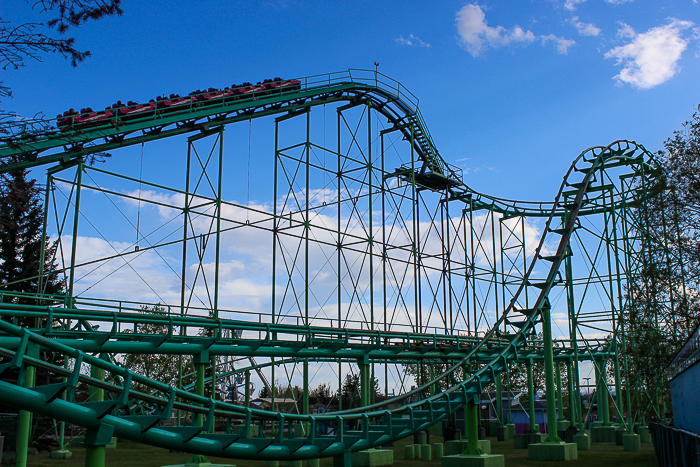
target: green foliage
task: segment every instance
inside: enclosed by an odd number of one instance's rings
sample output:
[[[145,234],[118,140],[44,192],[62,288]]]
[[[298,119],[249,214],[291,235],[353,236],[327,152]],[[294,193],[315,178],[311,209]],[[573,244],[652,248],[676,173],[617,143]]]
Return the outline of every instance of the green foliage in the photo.
[[[627,316],[627,353],[630,371],[630,382],[638,387],[636,405],[647,412],[667,390],[663,371],[697,324],[700,313],[699,287],[700,283],[700,107],[689,120],[664,143],[665,149],[657,154],[663,171],[650,177],[639,177],[636,187],[648,196],[638,209],[638,224],[646,227],[642,231],[643,251],[642,266],[629,285],[627,292],[628,303]]]
[[[122,360],[122,366],[134,372],[159,382],[177,387],[179,368],[182,367],[183,386],[193,383],[195,379],[193,361],[192,356],[186,355],[181,356],[168,354],[125,354]],[[133,332],[142,335],[161,335],[169,333],[167,325],[153,324],[145,322],[135,324]],[[158,305],[151,308],[143,306],[140,312],[146,315],[166,315],[166,310]],[[135,390],[148,393],[151,389],[137,383],[132,383]]]
[[[340,395],[342,398],[342,406],[344,410],[359,407],[361,406],[360,383],[360,377],[359,373],[347,373],[340,390]],[[383,397],[379,387],[379,382],[377,378],[373,378],[373,386],[375,401],[379,400]]]

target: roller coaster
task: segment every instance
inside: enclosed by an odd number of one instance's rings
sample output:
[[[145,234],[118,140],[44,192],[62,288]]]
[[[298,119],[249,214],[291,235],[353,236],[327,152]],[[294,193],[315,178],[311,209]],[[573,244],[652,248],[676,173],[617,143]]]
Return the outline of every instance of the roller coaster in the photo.
[[[0,373],[18,375],[16,381],[0,380],[0,398],[22,410],[20,439],[31,413],[87,428],[87,449],[97,450],[114,436],[181,452],[241,459],[298,460],[333,457],[337,465],[349,465],[352,452],[378,447],[425,430],[465,407],[474,408],[485,389],[503,390],[504,376],[514,364],[544,363],[549,439],[556,442],[557,400],[561,412],[560,366],[570,375],[565,392],[578,398],[581,364],[596,369],[600,420],[610,423],[607,393],[612,394],[618,421],[631,430],[641,413],[633,399],[644,390],[631,381],[625,350],[627,301],[645,260],[644,187],[659,173],[655,157],[639,144],[623,140],[585,150],[572,162],[552,202],[528,202],[503,199],[474,191],[464,183],[460,169],[445,162],[436,147],[413,94],[397,82],[375,71],[349,71],[221,89],[106,108],[105,112],[66,112],[41,132],[29,132],[18,122],[0,146],[1,171],[47,167],[44,238],[58,238],[57,271],[37,270],[40,286],[36,294],[15,294],[1,290]],[[310,369],[333,371],[340,387],[347,371],[359,372],[361,406],[311,414],[309,400]],[[161,382],[123,367],[124,354],[191,357],[195,381],[186,384],[181,364],[177,381]],[[220,396],[223,380],[256,371],[272,398],[271,411]],[[232,253],[259,260],[265,293],[257,304],[232,293]],[[275,379],[299,370],[304,397],[294,414],[275,410]],[[85,238],[110,229],[120,236],[119,218],[136,233],[136,242],[122,241],[110,251],[93,252]],[[175,283],[144,278],[145,257],[166,263]],[[66,295],[42,294],[42,278],[58,273],[66,279]],[[141,162],[156,158],[163,171],[146,180],[132,161],[140,148]],[[251,162],[252,122],[265,136],[265,150]],[[145,290],[140,299],[120,283],[127,271]],[[177,228],[165,236],[160,226],[148,230],[158,211]],[[659,305],[659,328],[672,333],[674,316]],[[90,156],[110,152],[109,171],[86,162]],[[375,400],[374,379],[381,379],[390,398]],[[581,427],[587,417],[572,403],[571,424]],[[253,175],[255,203],[250,201],[251,163],[267,176]],[[122,212],[137,205],[142,227]],[[419,368],[413,380],[406,380],[405,367]],[[248,186],[244,183],[246,142],[248,147]],[[223,135],[232,140],[236,150],[226,151]],[[78,388],[91,394],[87,401],[76,396]],[[62,355],[64,360],[55,364],[45,355]],[[167,145],[168,158],[156,148]]]

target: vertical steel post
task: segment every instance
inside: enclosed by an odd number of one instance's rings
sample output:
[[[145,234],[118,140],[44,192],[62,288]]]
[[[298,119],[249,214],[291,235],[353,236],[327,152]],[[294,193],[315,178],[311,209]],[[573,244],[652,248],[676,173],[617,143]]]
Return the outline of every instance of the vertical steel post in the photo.
[[[20,410],[19,415],[17,437],[16,467],[26,467],[27,463],[28,450],[30,441],[31,428],[32,422],[32,412],[24,410]],[[32,366],[27,366],[25,372],[24,387],[29,388],[33,387],[35,383],[35,368]]]
[[[342,252],[341,224],[342,204],[342,200],[341,179],[342,175],[341,152],[341,110],[337,110],[337,115],[337,233],[337,243],[336,247],[337,253],[337,280],[336,284],[337,292],[337,307],[338,329],[342,329],[342,286],[341,282]],[[343,385],[342,372],[342,361],[338,358],[338,372],[339,410],[343,410],[342,383]],[[337,429],[342,430],[342,425]],[[342,335],[337,337],[341,339]]]
[[[250,377],[250,371],[246,371],[245,374],[245,381],[244,402],[244,406],[246,407],[250,407],[251,388]]]
[[[104,467],[106,458],[106,446],[102,445],[86,445],[85,462],[85,467]],[[93,402],[99,402],[104,400],[104,390],[90,385],[89,392],[89,400]],[[92,365],[91,370],[91,377],[104,382],[105,376],[105,370],[96,366]]]
[[[223,166],[223,146],[224,128],[222,125],[218,136],[219,144],[218,179],[216,199],[217,212],[216,223],[215,248],[215,264],[213,318],[218,321],[219,315],[219,289],[221,229],[222,190]],[[210,363],[211,367],[211,398],[216,400],[217,396],[217,356],[212,354]],[[250,208],[246,205],[246,209]]]
[[[551,442],[561,442],[557,435],[556,390],[554,378],[554,372],[553,349],[551,325],[551,308],[546,305],[541,308],[544,353],[545,381],[545,385],[547,413],[548,436],[546,441]]]
[[[479,447],[478,430],[478,403],[474,400],[479,397],[474,395],[474,399],[468,402],[465,406],[465,429],[467,433],[468,446],[467,450],[469,455],[479,455],[484,453]]]
[[[50,199],[52,180],[52,175],[47,173],[47,178],[45,194],[45,198],[43,214],[43,219],[40,254],[39,265],[39,272],[37,292],[40,294],[45,290],[43,281],[45,262],[45,257],[47,237],[47,228]]]
[[[535,416],[535,394],[533,376],[533,364],[531,359],[529,359],[526,364],[527,370],[527,382],[528,386],[529,406],[529,426],[528,433],[539,433],[539,427],[536,423]]]
[[[189,220],[189,197],[192,141],[188,140],[188,145],[186,163],[185,185],[183,215],[183,252],[182,259],[181,282],[180,313],[181,317],[185,315],[186,291],[187,255],[188,220]],[[182,389],[183,385],[183,360],[182,355],[178,355],[178,389]],[[176,411],[176,426],[180,426],[181,422],[181,412],[179,408]],[[181,325],[179,331],[180,336],[184,336],[186,330]]]
[[[193,357],[196,375],[195,388],[195,395],[204,396],[205,388],[205,373],[208,361],[206,354],[202,355],[200,354]],[[204,417],[203,413],[197,413],[195,420],[195,426],[204,427]],[[194,404],[200,406],[202,404]]]
[[[73,296],[74,290],[75,272],[78,231],[78,227],[80,212],[80,204],[82,181],[82,175],[84,168],[84,166],[82,159],[77,166],[77,176],[76,182],[77,184],[75,202],[75,211],[72,235],[71,257],[69,279],[68,295],[70,302],[70,306],[74,308],[74,298]]]
[[[276,263],[277,249],[276,247],[278,240],[280,221],[278,218],[278,203],[278,166],[281,162],[279,155],[279,121],[275,119],[275,129],[274,146],[275,156],[273,174],[273,221],[272,244],[272,278],[272,282],[271,286],[272,290],[271,305],[271,323],[276,324]],[[272,364],[271,367],[271,387],[270,395],[271,401],[270,410],[274,412],[275,398],[275,358],[271,357]],[[274,434],[275,422],[271,420],[271,434]]]

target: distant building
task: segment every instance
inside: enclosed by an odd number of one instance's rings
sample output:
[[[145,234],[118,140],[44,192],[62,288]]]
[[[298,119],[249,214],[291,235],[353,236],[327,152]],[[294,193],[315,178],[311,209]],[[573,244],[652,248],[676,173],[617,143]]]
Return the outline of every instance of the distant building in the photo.
[[[276,412],[291,413],[296,412],[296,403],[295,399],[291,398],[275,398],[274,405],[275,405],[274,410]],[[272,398],[257,398],[252,400],[251,401],[251,405],[257,408],[265,410],[270,410],[272,403]]]
[[[512,423],[516,425],[516,433],[523,433],[528,430],[530,425],[529,410],[529,402],[521,403],[519,399],[523,396],[523,391],[502,391],[502,397],[503,415],[502,420],[506,423]],[[481,400],[481,414],[482,420],[492,420],[497,418],[497,395],[495,391],[488,393],[482,393]],[[544,432],[546,423],[547,411],[546,400],[536,400],[534,404],[535,414],[535,421],[539,426],[540,432]]]
[[[674,427],[697,434],[700,434],[700,399],[699,395],[700,381],[700,324],[691,335],[666,370],[667,375],[670,381]]]

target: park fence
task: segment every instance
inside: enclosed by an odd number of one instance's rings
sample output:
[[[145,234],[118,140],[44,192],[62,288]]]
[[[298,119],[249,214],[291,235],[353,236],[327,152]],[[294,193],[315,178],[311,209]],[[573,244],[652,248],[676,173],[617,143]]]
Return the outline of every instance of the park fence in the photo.
[[[652,438],[657,463],[659,467],[700,467],[700,435],[659,423],[650,423],[649,426]]]

